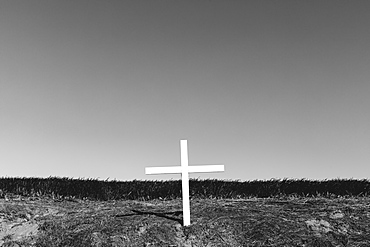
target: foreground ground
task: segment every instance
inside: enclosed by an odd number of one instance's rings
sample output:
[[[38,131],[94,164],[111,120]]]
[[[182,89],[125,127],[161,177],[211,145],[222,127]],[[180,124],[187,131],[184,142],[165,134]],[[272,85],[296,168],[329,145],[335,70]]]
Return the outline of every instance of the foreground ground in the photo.
[[[45,198],[13,198],[11,199],[0,199],[0,246],[43,246],[47,247],[62,246],[246,246],[370,246],[370,198],[362,198],[332,199],[320,198],[238,199],[197,199],[191,200],[191,227],[182,227],[182,207],[181,200],[156,201],[109,201],[105,202],[82,200],[56,200]]]

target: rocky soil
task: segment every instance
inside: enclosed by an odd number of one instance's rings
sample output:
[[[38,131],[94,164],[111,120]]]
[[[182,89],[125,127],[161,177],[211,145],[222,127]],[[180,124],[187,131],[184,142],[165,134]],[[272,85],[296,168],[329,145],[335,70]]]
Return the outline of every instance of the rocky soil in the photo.
[[[0,199],[0,246],[120,246],[306,246],[370,246],[370,198],[338,198],[334,199],[320,198],[278,198],[263,199],[259,198],[241,199],[191,199],[191,217],[192,225],[188,227],[182,227],[182,207],[181,200],[129,201],[94,201],[70,199],[56,200],[49,198],[25,198],[15,197]]]

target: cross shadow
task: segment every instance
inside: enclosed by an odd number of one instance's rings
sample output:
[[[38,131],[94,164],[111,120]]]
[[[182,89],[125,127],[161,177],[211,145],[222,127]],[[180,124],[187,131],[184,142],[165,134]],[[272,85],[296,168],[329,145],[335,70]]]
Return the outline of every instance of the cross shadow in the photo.
[[[136,213],[132,214],[126,214],[116,215],[116,217],[121,217],[139,215],[153,215],[171,220],[175,221],[181,224],[183,224],[183,220],[175,217],[173,216],[178,216],[182,214],[184,212],[180,211],[166,212],[164,213],[148,211],[141,211],[132,209],[131,211]]]

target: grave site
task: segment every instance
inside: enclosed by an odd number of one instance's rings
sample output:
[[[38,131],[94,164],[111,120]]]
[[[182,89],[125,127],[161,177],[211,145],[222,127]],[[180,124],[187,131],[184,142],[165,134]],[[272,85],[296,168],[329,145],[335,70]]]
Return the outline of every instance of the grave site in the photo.
[[[181,180],[156,182],[144,181],[133,181],[127,182],[53,178],[42,179],[32,178],[0,178],[0,223],[0,246],[174,246],[303,246],[307,247],[330,246],[370,246],[370,182],[366,180],[330,180],[326,181],[286,180],[253,181],[248,182],[189,179],[189,173],[204,172],[224,172],[224,165],[188,165],[187,140],[180,140],[181,165],[170,167],[147,167],[144,172],[149,175],[168,173],[181,173]]]
[[[370,247],[370,0],[177,0],[0,0],[0,247],[304,247]]]

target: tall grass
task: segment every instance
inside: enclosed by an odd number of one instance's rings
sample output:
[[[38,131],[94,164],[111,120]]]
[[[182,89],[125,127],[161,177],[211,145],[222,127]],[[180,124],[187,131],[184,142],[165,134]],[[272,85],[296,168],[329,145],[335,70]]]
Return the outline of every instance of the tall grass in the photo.
[[[144,180],[122,181],[112,181],[92,179],[79,179],[54,177],[44,178],[16,178],[2,177],[0,180],[0,197],[4,197],[7,194],[14,194],[24,196],[50,196],[56,198],[61,198],[72,197],[81,199],[85,198],[95,200],[113,200],[124,199],[135,200],[168,199],[181,198],[181,180],[161,181],[148,181]],[[365,179],[361,180],[349,179],[338,179],[319,181],[302,179],[298,180],[288,179],[279,180],[281,179],[245,181],[246,182],[210,179],[204,180],[190,179],[190,195],[194,198],[238,198],[259,197],[263,198],[270,197],[292,196],[307,197],[323,196],[327,197],[360,196],[370,196],[370,181]]]

